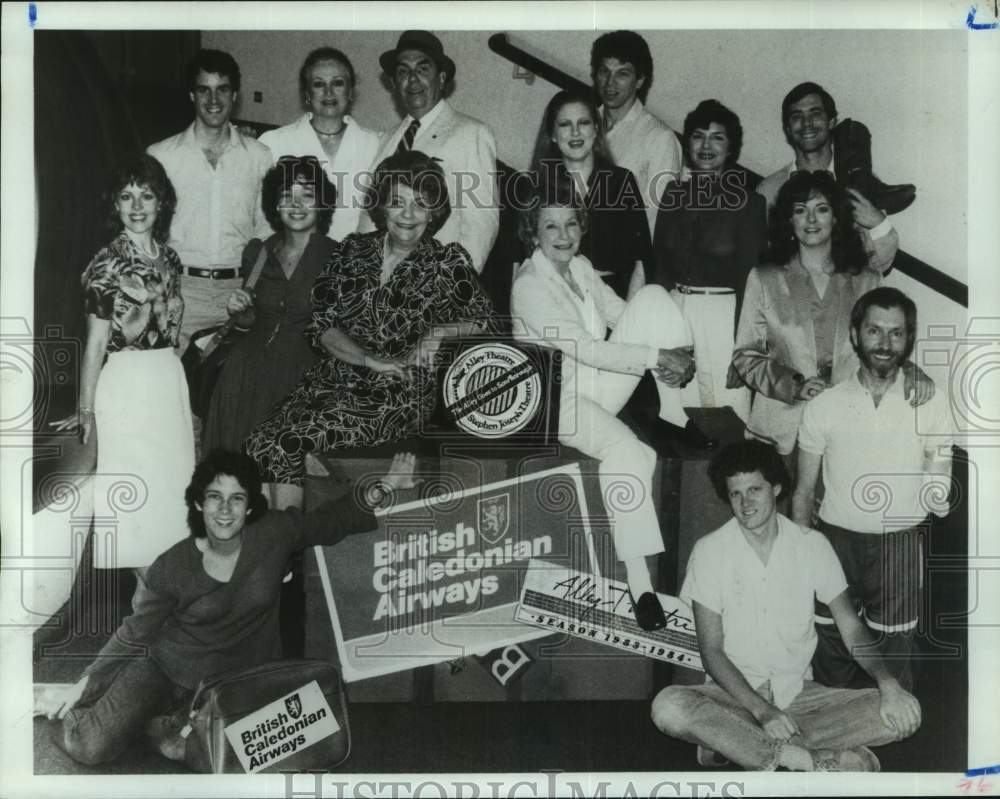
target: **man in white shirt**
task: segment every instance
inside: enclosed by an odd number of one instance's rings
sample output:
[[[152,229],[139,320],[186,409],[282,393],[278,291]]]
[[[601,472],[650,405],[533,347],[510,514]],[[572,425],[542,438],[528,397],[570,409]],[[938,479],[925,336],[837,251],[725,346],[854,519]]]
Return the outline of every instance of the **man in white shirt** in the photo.
[[[853,690],[825,687],[813,681],[809,663],[817,642],[812,609],[817,598],[827,603],[844,638],[855,651],[870,652],[875,643],[850,606],[846,580],[831,546],[818,532],[797,525],[777,512],[777,500],[788,487],[789,477],[781,456],[769,445],[753,440],[732,444],[721,450],[709,467],[709,476],[720,499],[729,503],[735,518],[695,543],[680,596],[692,605],[701,656],[709,679],[703,686],[673,685],[659,692],[652,705],[652,721],[666,734],[697,744],[699,764],[720,765],[720,757],[752,770],[849,771],[879,771],[878,759],[868,748],[909,737],[920,725],[920,708],[916,699],[901,687],[878,656],[867,654],[862,665],[878,683],[878,689]]]
[[[273,161],[269,149],[254,139],[242,135],[230,119],[240,88],[240,70],[233,57],[222,51],[205,49],[198,51],[188,68],[188,81],[196,118],[186,130],[148,147],[147,152],[161,162],[174,187],[178,199],[168,243],[178,254],[182,263],[181,292],[185,304],[179,346],[183,353],[193,332],[224,322],[228,317],[225,302],[233,289],[241,286],[240,271],[243,248],[253,236],[264,238],[272,233],[261,209],[261,180]]]
[[[816,171],[825,170],[835,175],[840,183],[844,183],[834,159],[844,155],[835,152],[834,143],[835,139],[834,130],[837,125],[837,109],[832,96],[820,86],[810,81],[796,86],[785,97],[782,104],[782,124],[786,139],[795,152],[795,160],[764,179],[757,187],[757,192],[766,198],[769,217],[776,202],[778,193],[793,172],[800,170]],[[887,216],[859,191],[853,188],[847,188],[854,211],[854,220],[869,256],[869,267],[883,274],[890,270],[899,245],[898,235]]]
[[[667,184],[678,178],[682,165],[682,151],[679,139],[670,127],[643,106],[653,79],[653,59],[644,37],[632,31],[620,30],[603,34],[593,42],[591,54],[591,72],[595,89],[602,103],[600,110],[607,140],[616,165],[631,171],[636,178],[645,207],[651,236],[654,230],[658,203]]]
[[[455,77],[455,64],[445,53],[439,38],[426,30],[409,30],[400,35],[395,48],[381,54],[379,61],[407,114],[394,131],[384,136],[374,162],[376,166],[384,159],[401,149],[421,151],[438,161],[446,175],[451,211],[448,221],[434,236],[443,244],[458,242],[469,252],[475,269],[481,272],[497,236],[499,221],[495,141],[492,131],[480,121],[454,110],[444,97],[444,89]],[[371,219],[364,213],[360,231],[365,232],[375,229]]]
[[[904,397],[900,368],[912,351],[917,323],[914,303],[899,290],[882,286],[861,296],[852,309],[850,336],[861,365],[856,374],[807,402],[799,430],[798,478],[793,498],[793,517],[799,524],[810,525],[813,517],[816,485],[822,468],[824,494],[816,527],[828,537],[846,573],[850,603],[880,640],[880,647],[904,686],[913,683],[910,656],[918,616],[921,578],[921,538],[929,532],[931,515],[947,514],[954,429],[946,392],[938,392],[925,404],[914,409]],[[832,624],[829,609],[820,605],[816,615],[819,643],[813,665],[818,680],[830,686],[848,686],[859,677],[857,665]]]

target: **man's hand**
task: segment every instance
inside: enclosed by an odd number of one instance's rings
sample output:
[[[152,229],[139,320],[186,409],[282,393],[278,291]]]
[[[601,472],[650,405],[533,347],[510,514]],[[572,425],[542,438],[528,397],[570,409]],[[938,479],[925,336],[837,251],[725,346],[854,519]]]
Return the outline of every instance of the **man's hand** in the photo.
[[[886,217],[884,213],[876,207],[857,190],[849,188],[847,191],[853,210],[854,221],[862,227],[869,230],[875,227],[883,221]]]
[[[389,490],[412,488],[418,484],[413,475],[416,461],[416,457],[413,453],[403,452],[395,455],[387,472],[381,482]]]
[[[797,734],[801,734],[800,728],[792,717],[773,706],[769,705],[765,711],[755,715],[767,735],[773,739],[785,741]]]
[[[657,363],[653,374],[662,382],[671,387],[685,386],[693,377],[695,373],[695,363],[693,355],[693,346],[687,346],[671,349],[660,348]]]
[[[401,378],[406,378],[409,365],[399,361],[392,361],[369,357],[365,357],[364,366],[378,373],[390,373],[395,374]]]
[[[910,736],[918,729],[921,721],[921,711],[919,703],[915,697],[900,686],[896,680],[892,679],[879,687],[880,697],[880,716],[884,723],[892,729],[900,739]]]

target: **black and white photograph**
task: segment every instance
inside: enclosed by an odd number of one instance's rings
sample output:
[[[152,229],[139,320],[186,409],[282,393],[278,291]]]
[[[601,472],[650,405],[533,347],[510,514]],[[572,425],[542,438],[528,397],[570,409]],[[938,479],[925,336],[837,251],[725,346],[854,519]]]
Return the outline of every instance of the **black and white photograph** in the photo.
[[[9,3],[3,5],[0,411],[0,795],[10,796],[516,797],[520,796],[1000,795],[1000,578],[995,489],[1000,471],[1000,160],[1000,13],[995,2],[673,2]]]

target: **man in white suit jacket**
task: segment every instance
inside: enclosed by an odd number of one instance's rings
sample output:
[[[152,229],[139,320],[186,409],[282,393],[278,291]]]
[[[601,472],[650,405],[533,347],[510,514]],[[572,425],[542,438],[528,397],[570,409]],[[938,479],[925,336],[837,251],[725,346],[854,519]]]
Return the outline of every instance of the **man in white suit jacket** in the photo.
[[[401,149],[417,149],[439,161],[446,176],[452,211],[446,223],[435,236],[442,243],[458,242],[468,250],[477,271],[481,272],[495,240],[499,225],[495,138],[489,128],[480,121],[456,111],[443,97],[444,87],[454,78],[455,64],[444,52],[441,42],[429,31],[406,31],[399,38],[396,48],[381,54],[380,65],[391,80],[398,98],[408,113],[395,130],[383,137],[374,165]],[[366,214],[360,228],[363,232],[375,229]]]

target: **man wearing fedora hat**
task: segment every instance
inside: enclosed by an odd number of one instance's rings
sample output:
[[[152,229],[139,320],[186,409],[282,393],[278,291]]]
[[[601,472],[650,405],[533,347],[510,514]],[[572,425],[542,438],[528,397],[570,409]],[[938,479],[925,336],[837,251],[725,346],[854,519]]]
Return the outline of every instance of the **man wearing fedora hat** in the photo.
[[[407,113],[395,130],[383,137],[375,164],[397,151],[412,149],[422,151],[439,162],[446,176],[452,211],[446,223],[435,235],[441,243],[459,242],[468,250],[477,271],[481,271],[497,235],[499,220],[496,181],[496,149],[494,136],[488,127],[480,121],[454,110],[443,96],[445,87],[455,76],[455,64],[445,53],[441,41],[429,31],[411,30],[401,34],[395,48],[384,52],[379,59],[382,69],[390,79],[397,97]],[[374,229],[369,218],[362,222],[362,232]]]

